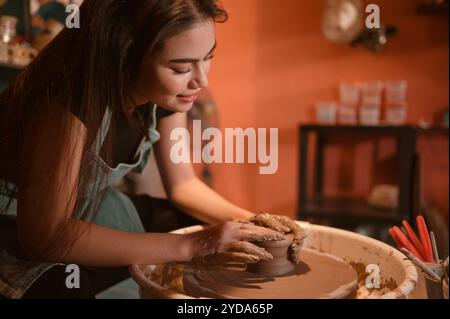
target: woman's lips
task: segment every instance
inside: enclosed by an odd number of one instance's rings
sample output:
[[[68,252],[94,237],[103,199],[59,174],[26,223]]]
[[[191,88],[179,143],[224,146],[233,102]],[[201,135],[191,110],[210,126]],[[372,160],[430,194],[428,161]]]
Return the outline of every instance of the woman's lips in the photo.
[[[186,96],[178,95],[177,94],[177,98],[182,101],[186,103],[191,103],[195,101],[198,97],[197,95]]]

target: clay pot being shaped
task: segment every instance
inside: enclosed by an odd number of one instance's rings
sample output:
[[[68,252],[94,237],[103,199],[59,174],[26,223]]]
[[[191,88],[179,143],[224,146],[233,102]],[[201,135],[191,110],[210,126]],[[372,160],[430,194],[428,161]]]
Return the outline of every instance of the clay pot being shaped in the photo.
[[[247,265],[247,271],[252,273],[256,273],[267,276],[280,276],[288,274],[294,271],[296,265],[290,261],[289,256],[289,247],[292,243],[294,236],[291,234],[286,236],[284,240],[278,241],[267,241],[255,244],[263,248],[273,256],[273,261],[263,261],[253,264]]]

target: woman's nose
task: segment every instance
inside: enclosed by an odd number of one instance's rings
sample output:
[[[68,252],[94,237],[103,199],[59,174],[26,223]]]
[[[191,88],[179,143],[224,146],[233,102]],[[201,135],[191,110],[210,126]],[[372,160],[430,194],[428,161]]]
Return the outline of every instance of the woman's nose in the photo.
[[[208,72],[205,67],[202,67],[202,66],[198,68],[198,71],[193,79],[192,78],[193,85],[195,89],[200,88],[206,88],[208,85]]]

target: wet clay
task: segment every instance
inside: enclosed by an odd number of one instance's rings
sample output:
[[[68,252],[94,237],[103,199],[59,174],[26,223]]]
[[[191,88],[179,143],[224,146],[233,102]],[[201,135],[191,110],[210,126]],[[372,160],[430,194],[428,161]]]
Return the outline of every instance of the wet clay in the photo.
[[[342,260],[329,254],[323,253],[310,249],[301,249],[301,262],[297,265],[292,265],[292,270],[284,275],[273,275],[274,271],[269,269],[269,274],[260,273],[263,269],[268,270],[267,265],[249,269],[235,268],[213,269],[209,270],[205,269],[184,268],[183,284],[185,293],[194,297],[228,298],[263,299],[301,299],[324,298],[344,298],[351,294],[357,287],[358,277],[356,271],[348,264]]]
[[[287,235],[285,239],[280,241],[266,241],[261,243],[257,243],[258,246],[262,247],[273,256],[273,261],[264,261],[253,264],[249,264],[247,267],[247,271],[253,273],[262,274],[268,276],[278,276],[287,274],[293,272],[295,269],[295,265],[289,259],[289,247],[292,243],[293,239],[293,235]]]

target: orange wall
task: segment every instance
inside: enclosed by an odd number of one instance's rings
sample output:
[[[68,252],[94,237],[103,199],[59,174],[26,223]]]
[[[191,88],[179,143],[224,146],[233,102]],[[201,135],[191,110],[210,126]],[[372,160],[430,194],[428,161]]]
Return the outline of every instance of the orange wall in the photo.
[[[389,43],[381,54],[374,54],[362,47],[353,47],[328,43],[321,33],[320,24],[324,1],[288,0],[279,1],[267,0],[222,0],[223,5],[230,14],[230,21],[217,27],[218,49],[211,76],[210,87],[219,106],[221,127],[279,127],[279,169],[275,175],[258,175],[258,165],[217,164],[213,168],[216,189],[228,199],[250,210],[266,210],[293,215],[296,207],[298,187],[298,145],[297,128],[300,123],[310,122],[314,119],[313,106],[317,100],[337,99],[337,84],[341,79],[368,80],[406,79],[409,83],[409,122],[416,123],[420,117],[430,117],[448,107],[449,93],[448,66],[448,16],[420,16],[415,13],[415,0],[388,0],[370,1],[380,5],[382,23],[397,25],[400,31]],[[389,141],[384,141],[380,146],[378,160],[371,155],[374,148],[370,143],[350,144],[344,147],[331,146],[325,154],[334,160],[326,162],[326,193],[332,193],[352,191],[358,195],[366,195],[376,180],[373,173],[367,171],[367,164],[388,160],[394,149]],[[448,138],[440,136],[421,140],[420,147],[423,162],[422,169],[423,189],[430,204],[436,205],[448,217]]]

